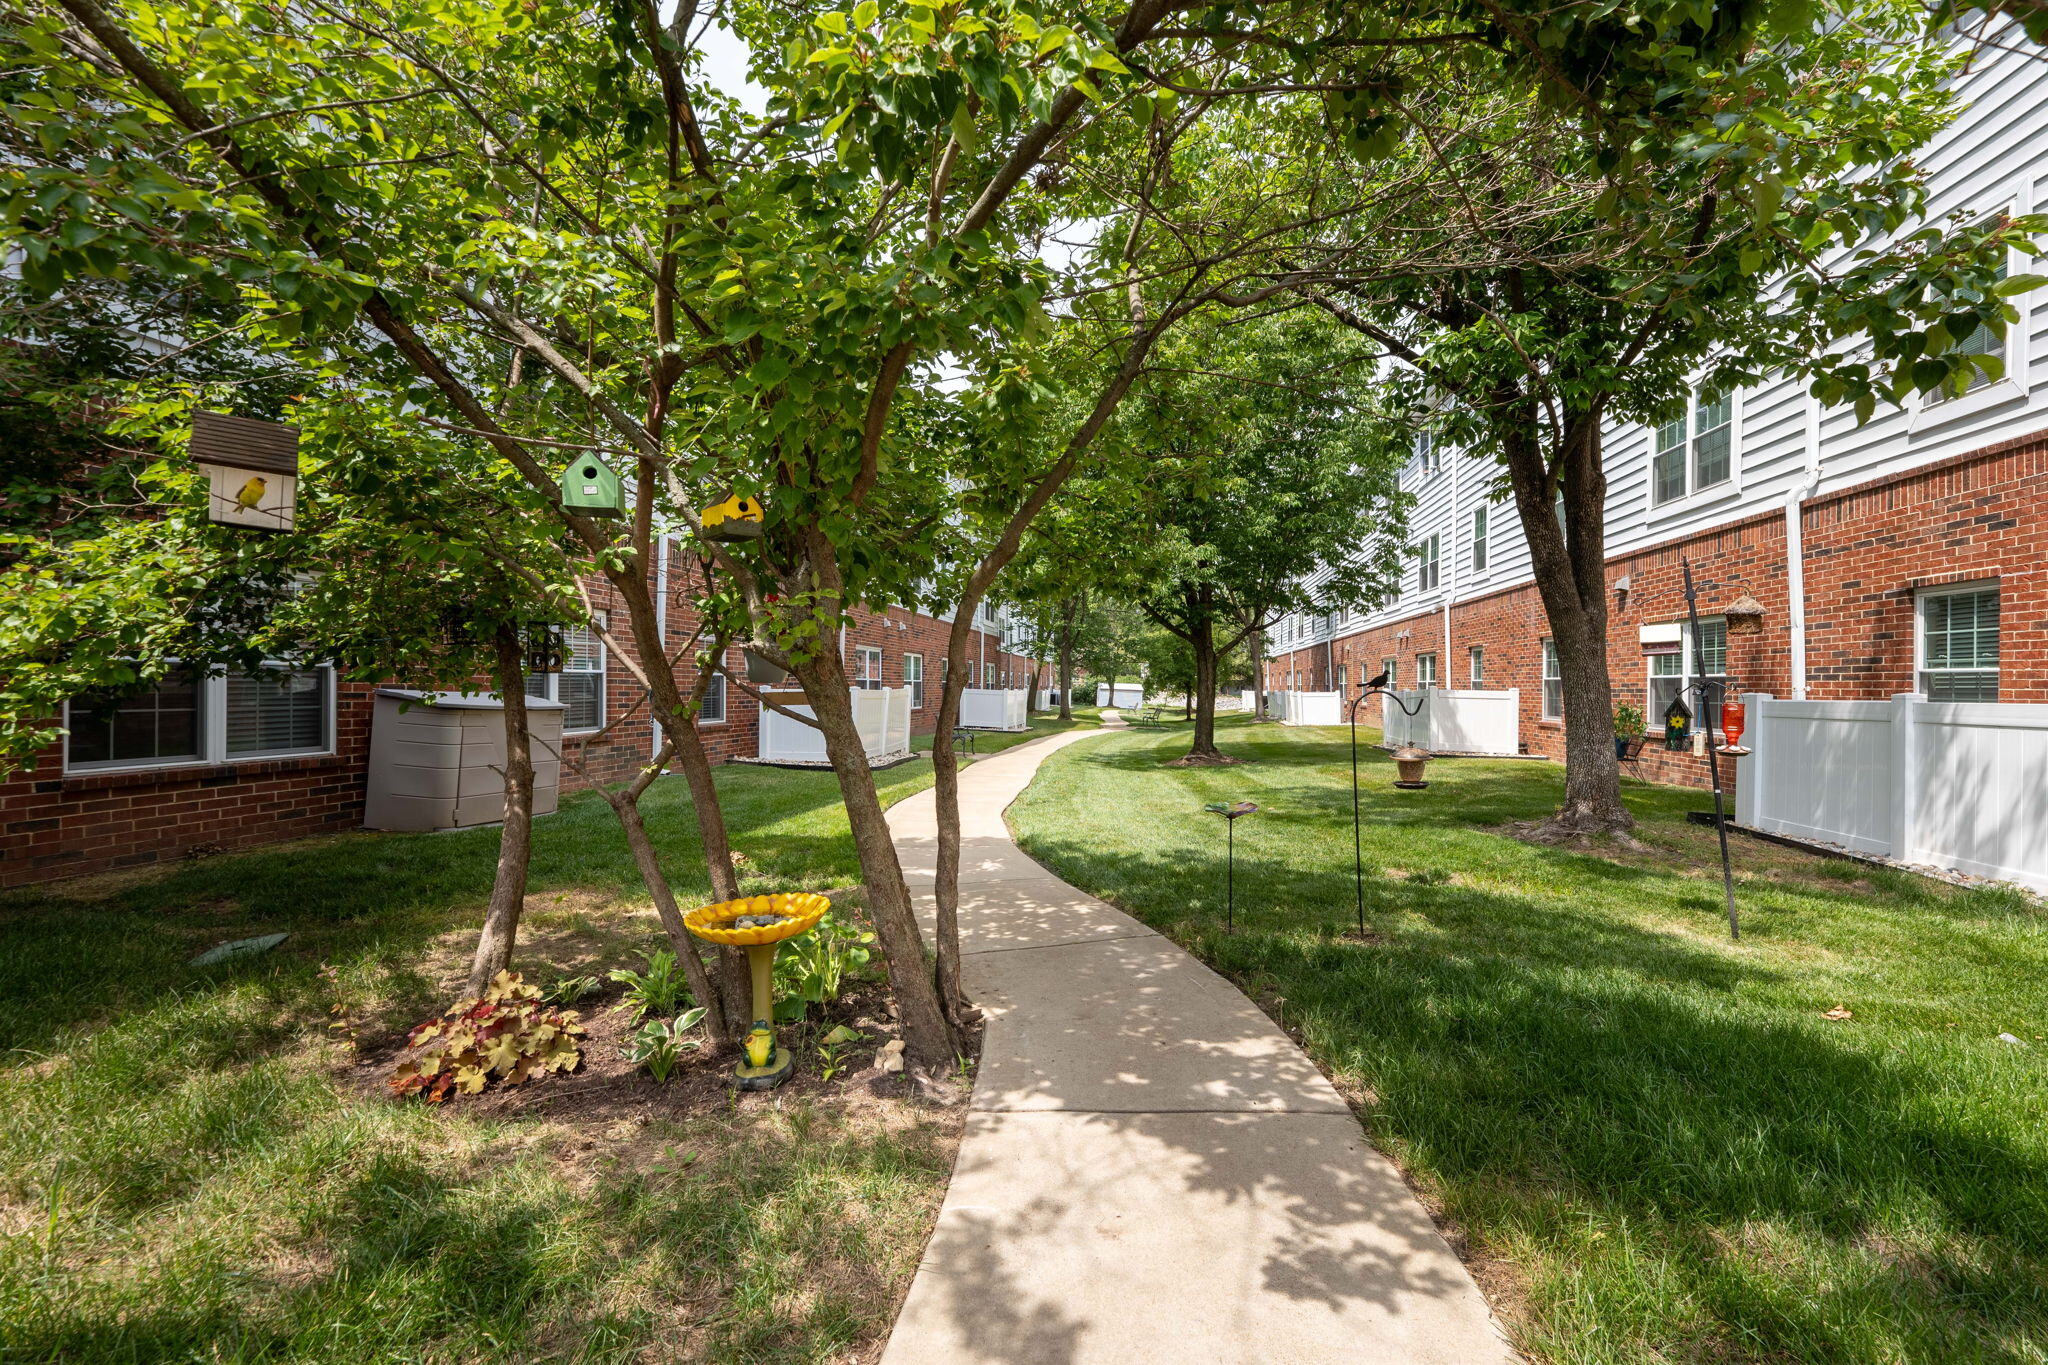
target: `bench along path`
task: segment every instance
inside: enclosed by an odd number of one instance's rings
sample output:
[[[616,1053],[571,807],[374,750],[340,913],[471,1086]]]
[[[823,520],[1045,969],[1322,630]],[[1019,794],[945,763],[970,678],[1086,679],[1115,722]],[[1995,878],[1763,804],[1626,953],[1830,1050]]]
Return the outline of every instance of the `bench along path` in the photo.
[[[1093,734],[1071,731],[972,763],[962,771],[962,932],[966,986],[989,1020],[966,1131],[940,1217],[882,1359],[884,1365],[1279,1362],[1283,1365],[1487,1365],[1514,1360],[1472,1279],[1390,1164],[1366,1143],[1354,1115],[1309,1059],[1233,986],[1162,936],[1033,863],[1011,841],[1002,815],[1050,753]],[[889,816],[906,872],[929,927],[936,844],[933,795],[928,792],[896,805]]]

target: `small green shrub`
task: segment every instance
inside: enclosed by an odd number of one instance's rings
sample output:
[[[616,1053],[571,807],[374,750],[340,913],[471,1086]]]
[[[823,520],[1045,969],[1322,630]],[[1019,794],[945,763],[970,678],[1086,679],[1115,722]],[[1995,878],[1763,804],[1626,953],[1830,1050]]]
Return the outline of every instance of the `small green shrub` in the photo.
[[[648,1020],[631,1036],[622,1051],[628,1061],[647,1070],[657,1083],[665,1083],[684,1053],[702,1047],[702,1040],[688,1035],[705,1014],[705,1007],[692,1007],[672,1020]]]
[[[672,1015],[688,996],[688,988],[673,951],[664,947],[651,954],[643,954],[647,969],[644,973],[626,969],[614,969],[609,974],[609,979],[626,985],[625,1002],[633,1008],[636,1021],[652,1016],[665,1017]]]
[[[602,983],[599,977],[593,974],[559,976],[543,991],[543,998],[550,1003],[560,1006],[573,1005],[597,990]]]
[[[395,1096],[423,1094],[430,1104],[443,1102],[451,1092],[472,1095],[482,1092],[494,1075],[507,1086],[523,1084],[538,1075],[573,1070],[581,1060],[580,1040],[585,1036],[575,1012],[547,1008],[538,989],[523,983],[519,973],[500,971],[480,998],[460,1001],[437,1018],[426,1020],[411,1031],[408,1042],[418,1052],[395,1069],[387,1083]]]
[[[836,910],[827,913],[811,931],[786,942],[776,960],[777,1017],[784,1021],[803,1018],[809,1006],[828,1004],[839,999],[847,974],[867,964],[872,956],[873,933],[841,917]]]

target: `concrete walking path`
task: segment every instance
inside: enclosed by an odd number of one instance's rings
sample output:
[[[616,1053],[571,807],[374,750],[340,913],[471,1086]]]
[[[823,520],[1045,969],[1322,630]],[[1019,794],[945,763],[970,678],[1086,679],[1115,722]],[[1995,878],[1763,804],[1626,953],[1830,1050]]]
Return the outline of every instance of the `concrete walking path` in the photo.
[[[1002,815],[1050,753],[1098,733],[1077,730],[1008,750],[962,770],[961,922],[966,989],[987,1013],[987,1030],[965,1134],[939,1220],[882,1358],[883,1365],[1119,1365],[1281,1362],[1285,1365],[1500,1365],[1514,1359],[1475,1284],[1392,1166],[1368,1145],[1347,1105],[1304,1053],[1228,982],[1150,928],[1055,878],[1012,843]],[[934,796],[928,791],[891,809],[892,830],[928,927],[936,852]]]

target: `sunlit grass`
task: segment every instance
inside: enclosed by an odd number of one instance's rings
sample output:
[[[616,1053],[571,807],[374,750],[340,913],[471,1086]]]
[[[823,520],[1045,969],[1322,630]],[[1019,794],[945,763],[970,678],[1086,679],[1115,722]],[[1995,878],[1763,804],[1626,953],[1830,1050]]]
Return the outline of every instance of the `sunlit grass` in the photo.
[[[1561,773],[1551,764],[1446,760],[1432,764],[1427,792],[1395,792],[1385,756],[1368,750],[1364,766],[1365,943],[1355,940],[1349,752],[1343,731],[1291,729],[1224,719],[1223,748],[1256,761],[1231,768],[1166,768],[1186,742],[1169,730],[1110,736],[1054,754],[1010,817],[1032,856],[1169,932],[1273,1007],[1364,1107],[1371,1134],[1469,1236],[1521,1344],[1545,1361],[2038,1362],[2048,1358],[2048,921],[2028,896],[1971,890],[1736,839],[1743,941],[1728,942],[1712,830],[1683,823],[1705,794],[1630,784],[1648,852],[1607,856],[1528,845],[1504,831],[1555,806]],[[1237,933],[1223,933],[1223,828],[1201,806],[1243,798],[1262,809],[1237,825]]]

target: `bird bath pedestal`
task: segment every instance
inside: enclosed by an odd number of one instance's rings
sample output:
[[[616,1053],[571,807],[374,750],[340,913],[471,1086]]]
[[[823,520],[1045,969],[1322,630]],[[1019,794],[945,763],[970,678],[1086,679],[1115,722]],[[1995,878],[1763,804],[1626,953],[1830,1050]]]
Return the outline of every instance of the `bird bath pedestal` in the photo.
[[[734,1084],[741,1090],[769,1090],[785,1082],[793,1074],[793,1058],[787,1049],[776,1045],[773,1030],[772,969],[778,943],[812,929],[829,909],[829,899],[817,893],[781,893],[739,899],[698,907],[684,918],[690,933],[713,944],[745,948],[751,970],[754,1022],[744,1042],[744,1055],[734,1069]]]

